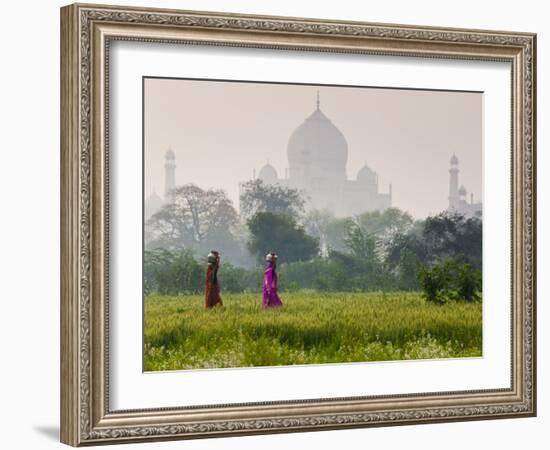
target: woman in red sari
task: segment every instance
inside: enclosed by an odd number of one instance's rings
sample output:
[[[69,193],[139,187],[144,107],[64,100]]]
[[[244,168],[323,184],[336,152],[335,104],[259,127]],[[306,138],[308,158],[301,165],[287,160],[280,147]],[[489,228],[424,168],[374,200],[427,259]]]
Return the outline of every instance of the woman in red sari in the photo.
[[[207,259],[208,263],[208,266],[206,274],[205,291],[205,308],[209,309],[217,305],[222,306],[223,304],[220,294],[220,287],[218,281],[217,274],[220,263],[220,256],[219,252],[212,250],[208,255]]]

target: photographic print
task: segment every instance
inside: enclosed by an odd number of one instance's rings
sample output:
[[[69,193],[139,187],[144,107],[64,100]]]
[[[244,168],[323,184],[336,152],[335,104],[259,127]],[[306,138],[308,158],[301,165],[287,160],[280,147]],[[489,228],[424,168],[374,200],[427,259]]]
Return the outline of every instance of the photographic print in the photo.
[[[143,83],[143,295],[144,309],[143,370],[150,371],[205,369],[482,357],[482,326],[483,92],[144,77]]]

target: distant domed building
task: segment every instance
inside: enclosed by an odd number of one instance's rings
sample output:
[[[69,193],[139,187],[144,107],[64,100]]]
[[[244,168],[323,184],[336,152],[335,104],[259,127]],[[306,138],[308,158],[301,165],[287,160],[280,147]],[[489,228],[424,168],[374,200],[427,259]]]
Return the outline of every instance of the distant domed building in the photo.
[[[319,94],[317,96],[316,108],[290,135],[287,147],[288,168],[283,179],[279,177],[274,167],[268,163],[258,172],[258,179],[268,184],[276,184],[301,190],[305,193],[307,209],[328,209],[338,216],[348,216],[372,210],[381,210],[391,207],[391,185],[388,193],[380,193],[378,189],[378,175],[366,165],[360,169],[355,180],[347,178],[348,144],[344,135],[331,121],[320,108]]]
[[[450,174],[449,195],[448,199],[449,203],[447,210],[451,212],[456,212],[464,215],[467,217],[471,217],[476,215],[481,216],[482,212],[482,202],[474,202],[473,194],[471,192],[469,203],[467,200],[467,190],[463,185],[458,188],[459,162],[457,157],[454,153],[450,160],[450,168],[449,172]]]

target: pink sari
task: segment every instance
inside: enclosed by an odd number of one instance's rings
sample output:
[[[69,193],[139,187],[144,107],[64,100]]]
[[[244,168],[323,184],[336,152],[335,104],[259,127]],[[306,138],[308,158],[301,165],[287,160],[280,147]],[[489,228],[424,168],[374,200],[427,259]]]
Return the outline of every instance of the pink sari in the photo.
[[[277,273],[274,269],[271,262],[269,262],[264,273],[264,279],[262,297],[262,305],[264,308],[279,307],[283,305],[283,304],[277,292],[278,288],[278,278]]]

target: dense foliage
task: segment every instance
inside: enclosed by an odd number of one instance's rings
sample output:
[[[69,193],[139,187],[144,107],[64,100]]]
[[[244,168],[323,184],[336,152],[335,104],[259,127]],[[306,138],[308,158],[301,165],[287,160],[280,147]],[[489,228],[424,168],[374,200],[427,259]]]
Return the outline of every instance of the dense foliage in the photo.
[[[261,179],[254,179],[243,184],[240,199],[241,214],[246,220],[260,212],[265,212],[280,215],[284,215],[296,217],[304,210],[305,201],[301,193],[296,189],[286,187],[277,185],[266,184]]]
[[[255,214],[247,223],[250,234],[250,239],[248,243],[248,248],[251,253],[257,257],[259,261],[263,261],[265,255],[269,252],[274,252],[278,254],[284,255],[285,262],[301,261],[310,259],[316,256],[319,252],[318,240],[306,234],[304,228],[296,223],[292,216],[288,215],[284,215],[267,212],[261,212]]]
[[[367,212],[351,217],[337,218],[328,210],[304,210],[305,200],[298,190],[254,180],[241,185],[240,216],[223,190],[205,189],[189,184],[178,187],[171,192],[170,201],[151,217],[146,226],[146,248],[144,266],[145,291],[164,294],[197,293],[203,289],[206,254],[213,248],[221,252],[223,260],[219,275],[223,290],[230,292],[257,291],[261,285],[264,255],[270,251],[279,254],[280,285],[282,290],[311,289],[334,292],[423,290],[425,297],[438,304],[459,297],[468,301],[479,297],[481,288],[482,244],[482,222],[480,216],[469,217],[446,211],[416,222],[408,213],[395,208]]]
[[[143,271],[144,283],[144,291],[146,295],[154,293],[174,295],[183,294],[196,294],[204,292],[206,266],[198,262],[191,251],[187,250],[172,251],[164,249],[145,250]],[[228,262],[223,264],[223,270],[219,271],[218,278],[225,292],[242,292],[246,289],[259,285],[262,273],[234,266]]]
[[[448,260],[429,267],[421,267],[419,275],[424,298],[431,302],[441,304],[451,301],[458,300],[462,300],[470,302],[479,300],[482,284],[481,273],[477,270],[467,263],[463,263],[452,260]]]

